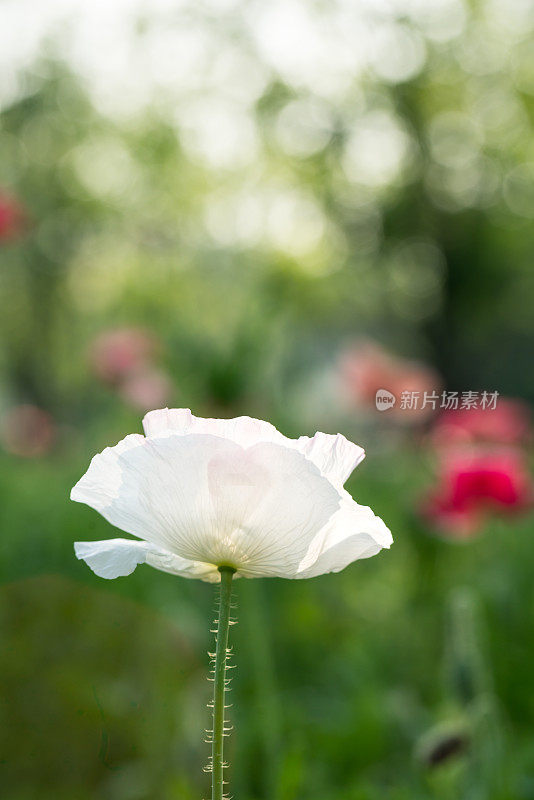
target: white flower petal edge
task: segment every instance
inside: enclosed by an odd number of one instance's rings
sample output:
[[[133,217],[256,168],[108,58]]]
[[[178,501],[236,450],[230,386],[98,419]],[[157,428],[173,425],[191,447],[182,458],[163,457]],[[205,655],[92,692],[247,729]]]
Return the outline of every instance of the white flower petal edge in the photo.
[[[116,539],[105,542],[76,543],[76,553],[100,576],[110,578],[131,573],[139,563],[147,563],[166,572],[215,582],[220,579],[217,567],[224,564],[236,567],[236,576],[303,578],[340,570],[356,559],[369,557],[392,543],[391,533],[370,508],[359,506],[341,486],[355,466],[364,458],[364,451],[341,436],[318,433],[312,438],[288,439],[267,422],[244,417],[228,420],[200,419],[183,409],[165,409],[148,413],[144,421],[146,436],[132,435],[94,457],[87,472],[73,488],[71,498],[97,509],[109,522],[143,541]]]
[[[295,440],[282,435],[271,423],[246,416],[229,419],[202,418],[194,416],[189,409],[165,409],[148,412],[143,419],[143,427],[147,438],[158,438],[177,434],[202,433],[214,435],[231,440],[244,447],[248,447],[259,442],[271,442],[298,450],[316,465],[322,473],[337,485],[342,486],[356,467],[365,458],[365,451],[361,447],[350,442],[341,434],[326,434],[318,432],[312,437],[302,436]]]
[[[85,561],[97,576],[107,579],[112,579],[131,574],[139,564],[145,563],[163,571],[189,578],[200,578],[212,582],[217,582],[218,574],[211,564],[189,561],[146,542],[118,538],[109,540],[90,542],[76,542],[74,546],[77,558]]]
[[[369,507],[358,505],[344,489],[341,506],[330,522],[313,540],[305,557],[300,564],[295,578],[308,578],[331,572],[339,572],[354,561],[375,555],[383,548],[389,549],[394,540],[391,533],[381,518],[377,517]]]

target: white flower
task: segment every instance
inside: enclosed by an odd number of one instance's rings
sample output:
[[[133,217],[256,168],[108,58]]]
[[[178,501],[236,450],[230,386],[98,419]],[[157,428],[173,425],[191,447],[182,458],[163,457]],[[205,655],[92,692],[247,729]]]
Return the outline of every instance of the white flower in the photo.
[[[270,423],[246,417],[225,420],[196,418],[188,409],[165,409],[148,412],[143,421],[146,437],[134,433],[93,458],[88,470],[72,490],[70,498],[95,508],[112,524],[142,540],[119,539],[75,543],[76,554],[100,577],[113,578],[132,573],[138,564],[145,563],[169,573],[216,582],[220,579],[219,565],[235,567],[236,576],[306,578],[341,570],[354,560],[374,555],[393,543],[389,529],[368,507],[358,505],[343,488],[343,484],[365,455],[363,450],[340,435],[316,433],[314,437],[286,438]]]

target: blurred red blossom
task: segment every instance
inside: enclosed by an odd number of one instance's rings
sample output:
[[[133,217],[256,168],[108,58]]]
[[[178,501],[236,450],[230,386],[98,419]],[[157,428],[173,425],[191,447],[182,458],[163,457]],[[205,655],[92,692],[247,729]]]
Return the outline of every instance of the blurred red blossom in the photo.
[[[424,502],[421,510],[424,517],[439,531],[454,538],[467,538],[476,533],[487,515],[492,513],[511,514],[523,511],[531,507],[534,497],[533,487],[523,454],[518,450],[508,448],[488,451],[457,451],[448,455],[444,460],[437,488],[433,490]]]
[[[119,394],[123,400],[133,407],[143,412],[167,405],[172,397],[173,386],[169,378],[163,371],[152,368],[148,368],[128,375],[122,383],[119,389]]]
[[[29,458],[39,457],[44,455],[50,451],[56,439],[56,427],[53,419],[50,414],[36,406],[28,404],[23,404],[11,408],[2,415],[0,422],[0,439],[5,450],[13,455]]]
[[[523,401],[506,398],[499,398],[494,408],[477,408],[446,410],[438,418],[431,434],[432,443],[439,448],[479,442],[494,443],[508,445],[514,445],[523,443],[530,438],[530,431],[531,423],[529,407]]]
[[[22,232],[24,227],[26,216],[23,207],[15,198],[0,190],[0,242],[6,242],[16,239]]]
[[[434,413],[439,404],[437,394],[441,388],[442,382],[437,372],[427,365],[421,362],[397,358],[386,351],[377,343],[366,341],[350,346],[342,355],[340,361],[340,374],[344,393],[350,405],[376,408],[377,391],[384,390],[395,396],[395,405],[385,413],[399,422],[409,423],[424,420]],[[410,407],[404,407],[403,398],[405,394],[415,395],[418,400]],[[425,392],[429,397],[434,395],[435,401],[424,404]]]
[[[89,357],[95,375],[102,381],[113,385],[120,384],[126,377],[144,370],[150,365],[159,347],[157,340],[152,333],[142,328],[131,327],[106,330],[96,337],[91,346]]]

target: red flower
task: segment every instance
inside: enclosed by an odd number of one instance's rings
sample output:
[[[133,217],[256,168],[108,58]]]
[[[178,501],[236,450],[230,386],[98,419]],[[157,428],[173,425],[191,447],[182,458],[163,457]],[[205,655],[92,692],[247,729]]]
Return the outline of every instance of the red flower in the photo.
[[[487,514],[498,512],[505,514],[519,512],[530,507],[534,496],[530,477],[522,453],[508,449],[486,452],[460,452],[448,457],[443,467],[438,488],[427,498],[422,509],[423,515],[437,528],[447,534],[461,538],[473,534],[479,528]]]
[[[19,202],[9,195],[0,193],[0,242],[10,241],[17,238],[21,233],[23,229],[25,220],[25,214],[23,209]]]
[[[520,401],[506,398],[498,398],[495,408],[483,408],[460,409],[444,411],[437,420],[432,435],[433,443],[440,447],[456,446],[460,443],[482,442],[512,445],[524,443],[529,438],[530,430],[530,411],[527,405]]]

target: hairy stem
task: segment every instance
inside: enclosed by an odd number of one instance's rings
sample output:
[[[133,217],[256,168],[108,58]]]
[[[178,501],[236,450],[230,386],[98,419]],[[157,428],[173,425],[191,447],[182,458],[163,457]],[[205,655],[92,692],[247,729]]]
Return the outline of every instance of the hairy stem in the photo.
[[[225,733],[225,695],[227,683],[226,672],[228,653],[227,649],[230,618],[232,579],[235,570],[229,567],[218,567],[221,575],[220,589],[219,610],[216,638],[216,648],[214,664],[213,722],[212,755],[211,759],[212,781],[212,800],[223,800],[223,773],[224,769],[223,748],[223,740]]]

